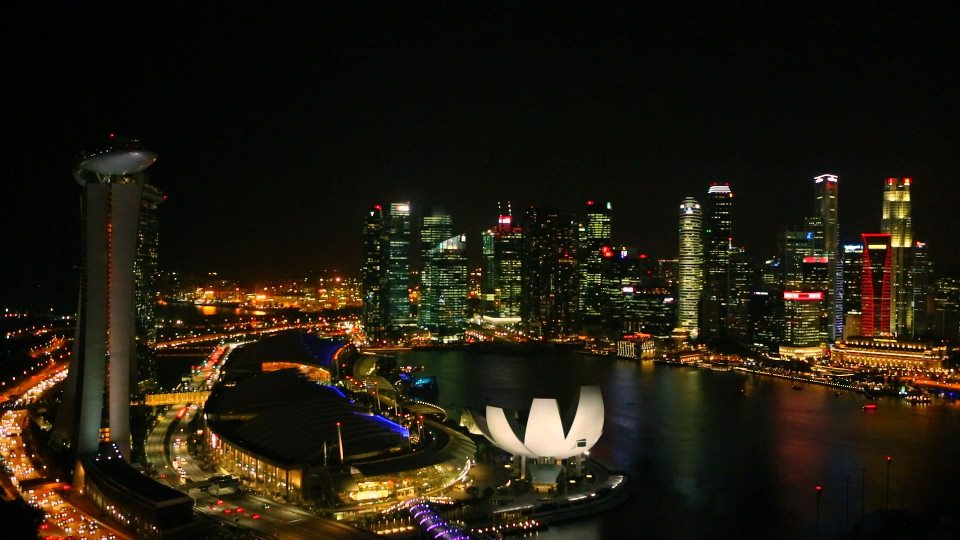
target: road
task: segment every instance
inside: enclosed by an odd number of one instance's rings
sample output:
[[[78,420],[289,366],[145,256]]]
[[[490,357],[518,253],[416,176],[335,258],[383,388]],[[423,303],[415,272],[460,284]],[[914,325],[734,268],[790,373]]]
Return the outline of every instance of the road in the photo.
[[[39,458],[31,453],[25,445],[21,435],[29,421],[27,411],[22,408],[4,411],[0,419],[0,455],[3,459],[4,473],[9,476],[9,483],[27,503],[43,511],[47,517],[40,526],[40,533],[45,537],[82,537],[91,540],[104,540],[127,539],[127,536],[99,521],[72,504],[65,496],[72,489],[71,485],[46,477],[46,466],[39,462]],[[15,406],[26,407],[66,376],[67,370],[62,366],[50,366],[41,372],[13,388],[8,389],[0,395],[3,399],[12,399],[16,395]],[[8,489],[4,489],[8,496],[15,495]]]

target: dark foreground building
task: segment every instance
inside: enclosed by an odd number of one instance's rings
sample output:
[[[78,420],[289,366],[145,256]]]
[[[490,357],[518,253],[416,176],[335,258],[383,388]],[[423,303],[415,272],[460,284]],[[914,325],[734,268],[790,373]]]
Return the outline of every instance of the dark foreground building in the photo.
[[[162,539],[173,538],[191,538],[196,529],[193,519],[193,500],[185,494],[146,477],[126,462],[115,443],[101,443],[97,454],[82,457],[78,466],[75,482],[83,495],[90,499],[96,506],[136,533],[137,537]]]

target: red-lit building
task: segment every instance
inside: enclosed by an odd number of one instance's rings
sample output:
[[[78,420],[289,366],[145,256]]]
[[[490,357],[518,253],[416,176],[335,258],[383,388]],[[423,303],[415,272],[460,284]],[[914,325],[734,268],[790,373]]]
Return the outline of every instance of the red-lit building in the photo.
[[[886,233],[866,233],[862,235],[863,249],[863,259],[861,283],[861,303],[862,307],[861,324],[861,334],[865,336],[873,336],[886,335],[890,333],[890,329],[892,309],[892,260],[891,235]]]

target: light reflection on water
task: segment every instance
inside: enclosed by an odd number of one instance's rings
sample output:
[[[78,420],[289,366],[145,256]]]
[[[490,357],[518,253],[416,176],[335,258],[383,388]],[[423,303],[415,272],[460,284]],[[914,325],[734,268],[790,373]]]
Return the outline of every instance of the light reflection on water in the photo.
[[[599,384],[604,392],[606,415],[603,437],[590,454],[599,459],[616,464],[633,474],[637,494],[624,505],[599,516],[552,526],[539,537],[550,539],[621,538],[813,538],[815,528],[816,484],[825,486],[821,498],[821,535],[833,539],[861,516],[861,468],[866,467],[866,512],[884,506],[886,456],[892,454],[890,506],[928,512],[956,504],[952,495],[960,478],[960,461],[956,457],[960,435],[960,405],[950,401],[915,407],[899,400],[881,399],[876,413],[863,412],[864,396],[844,392],[837,398],[833,388],[805,385],[801,391],[792,390],[789,381],[743,374],[661,366],[566,353],[529,357],[518,357],[451,351],[413,351],[401,354],[400,362],[424,365],[428,373],[438,375],[441,405],[455,414],[463,405],[482,409],[487,403],[512,408],[527,408],[531,397],[556,397],[570,400],[579,384]]]

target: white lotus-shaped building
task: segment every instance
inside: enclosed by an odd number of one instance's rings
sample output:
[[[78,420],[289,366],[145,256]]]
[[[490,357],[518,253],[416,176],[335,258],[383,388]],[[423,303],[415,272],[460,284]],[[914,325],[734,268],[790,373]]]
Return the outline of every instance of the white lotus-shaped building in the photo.
[[[579,455],[593,447],[603,433],[604,407],[601,392],[598,386],[584,386],[580,388],[578,400],[565,417],[561,417],[557,399],[533,398],[526,426],[521,426],[515,421],[509,418],[501,407],[486,406],[485,418],[476,417],[475,421],[481,432],[494,444],[513,455],[531,458],[546,458],[565,459]]]

